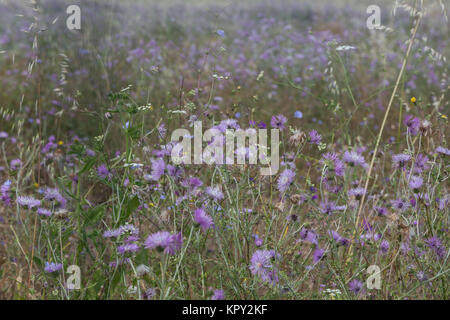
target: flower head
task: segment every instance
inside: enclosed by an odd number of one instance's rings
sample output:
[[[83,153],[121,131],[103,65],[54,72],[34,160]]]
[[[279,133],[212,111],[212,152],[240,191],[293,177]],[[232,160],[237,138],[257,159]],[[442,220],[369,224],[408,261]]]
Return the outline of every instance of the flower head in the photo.
[[[409,183],[409,187],[414,190],[416,191],[421,188],[421,187],[423,184],[423,178],[419,176],[412,176],[410,179]]]
[[[173,255],[177,250],[181,249],[182,243],[182,238],[181,233],[173,234],[173,235],[166,231],[161,231],[151,235],[146,239],[145,244],[145,248],[150,249],[156,248],[159,251],[163,251],[166,253]]]
[[[51,262],[52,263],[47,262],[46,261],[44,270],[48,273],[50,273],[58,271],[62,269],[62,265],[61,263],[57,263]]]
[[[294,179],[295,175],[295,173],[293,170],[289,169],[285,169],[280,175],[277,182],[277,187],[280,192],[285,192],[292,183]]]
[[[252,274],[260,277],[264,282],[268,282],[272,284],[276,283],[278,280],[277,274],[276,276],[277,270],[273,264],[279,257],[274,250],[258,250],[253,253],[249,267]]]
[[[21,206],[27,207],[30,209],[37,207],[41,205],[41,201],[34,198],[35,197],[27,196],[19,196],[16,200],[17,204]]]
[[[315,144],[317,145],[321,143],[322,137],[316,130],[311,130],[309,133],[309,143],[311,144]]]
[[[199,224],[201,228],[204,232],[208,230],[212,225],[213,227],[213,220],[210,216],[206,214],[205,210],[201,208],[197,208],[195,211],[194,216],[194,221]]]
[[[271,121],[271,126],[274,128],[282,130],[285,128],[285,123],[287,122],[287,118],[283,115],[281,114],[274,116],[272,116]]]

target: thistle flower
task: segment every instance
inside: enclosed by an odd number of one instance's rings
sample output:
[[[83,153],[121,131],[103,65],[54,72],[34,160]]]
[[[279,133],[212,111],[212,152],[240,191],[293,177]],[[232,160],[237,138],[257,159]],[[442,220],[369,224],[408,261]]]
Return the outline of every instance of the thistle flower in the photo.
[[[435,151],[437,152],[435,153],[438,153],[442,155],[450,156],[450,149],[445,148],[441,146],[438,146]]]
[[[302,228],[299,234],[300,236],[299,242],[300,241],[306,241],[312,244],[317,245],[318,245],[318,237],[316,233],[312,230],[310,230],[306,228]]]
[[[403,168],[406,164],[408,162],[411,160],[411,156],[407,154],[397,154],[392,156],[392,161],[394,165],[395,168]]]
[[[289,169],[285,169],[280,175],[277,182],[277,187],[280,192],[285,192],[292,183],[294,179],[295,175],[295,173],[294,171]]]
[[[141,248],[135,243],[128,243],[118,246],[117,250],[119,254],[124,254],[127,252],[135,252],[139,250]]]
[[[445,257],[447,249],[446,251],[446,249],[439,238],[435,236],[434,236],[425,240],[426,245],[436,254],[438,258],[442,259]]]
[[[374,211],[376,212],[378,216],[387,216],[388,214],[388,209],[384,207],[374,207]]]
[[[45,272],[50,273],[52,273],[58,271],[62,269],[62,264],[60,263],[56,263],[50,262],[52,263],[46,262],[45,265],[45,269],[44,267]]]
[[[67,203],[67,201],[60,193],[57,188],[46,188],[45,192],[44,193],[44,199],[50,201],[56,201],[58,202],[60,207],[63,208],[65,208]]]
[[[285,128],[285,123],[287,122],[287,118],[284,115],[280,114],[276,116],[272,116],[271,121],[271,125],[272,127],[277,129],[284,130]]]
[[[14,171],[19,169],[22,164],[22,161],[19,159],[14,159],[10,161],[10,166],[11,170],[13,170]]]
[[[417,135],[418,132],[421,124],[420,119],[411,115],[406,115],[403,123],[407,126],[407,132],[411,134],[413,136]]]
[[[343,156],[343,161],[347,163],[351,166],[356,166],[358,165],[364,168],[365,168],[368,166],[363,156],[354,151],[346,151]]]
[[[422,154],[418,154],[414,165],[414,173],[419,174],[420,174],[424,171],[429,169],[430,167],[428,164],[428,160],[429,160],[427,156]]]
[[[311,144],[315,144],[317,145],[321,143],[322,138],[320,134],[315,130],[311,130],[309,133],[309,143]]]
[[[347,239],[343,237],[337,232],[333,230],[329,231],[331,235],[334,240],[338,245],[347,246],[349,245],[350,241]]]
[[[116,238],[122,235],[127,234],[133,235],[135,236],[139,234],[139,229],[137,228],[133,225],[129,224],[125,224],[125,225],[119,227],[119,228],[112,230],[105,231],[103,234],[103,237],[108,238],[114,237]]]
[[[35,197],[27,196],[19,196],[16,200],[17,204],[21,206],[25,206],[31,209],[35,207],[37,207],[41,205],[41,201],[34,198]]]
[[[102,179],[109,179],[111,177],[111,173],[110,172],[104,163],[97,168],[97,172],[98,176]]]
[[[205,232],[212,226],[213,226],[213,219],[208,215],[206,213],[203,208],[198,208],[195,210],[194,217],[194,221],[200,225],[201,229]]]
[[[416,192],[420,189],[423,184],[423,178],[419,176],[412,176],[410,179],[409,183],[409,187],[415,191]]]
[[[410,206],[410,203],[402,199],[394,199],[396,200],[392,200],[391,203],[394,209],[399,210],[397,211],[403,212],[407,210]]]
[[[276,276],[277,271],[273,264],[279,257],[274,250],[258,250],[253,253],[251,260],[249,268],[252,274],[260,277],[264,282],[268,282],[272,284],[276,283],[278,280],[277,274]]]
[[[52,213],[49,209],[43,208],[39,208],[37,209],[37,213],[38,215],[51,216],[52,214]]]
[[[146,239],[145,244],[145,248],[150,249],[156,248],[159,251],[163,251],[166,253],[173,255],[177,250],[181,249],[182,245],[182,238],[181,233],[173,234],[173,235],[166,231],[161,231],[151,235]]]
[[[364,194],[365,192],[364,188],[359,187],[359,188],[350,189],[348,192],[348,196],[354,196],[356,200],[360,200]]]
[[[380,253],[384,254],[388,252],[390,245],[388,241],[386,240],[382,240],[381,244],[380,245]]]
[[[205,189],[205,193],[210,197],[216,201],[218,201],[223,200],[224,196],[219,186],[210,186]]]
[[[156,288],[150,288],[146,290],[143,294],[144,298],[148,300],[152,300],[156,295],[157,293]]]
[[[363,288],[363,283],[360,281],[356,279],[355,279],[351,281],[350,280],[349,286],[349,290],[355,294],[356,295],[362,292]]]
[[[191,190],[191,191],[195,191],[195,190],[203,185],[203,183],[199,178],[193,177],[189,177],[182,181],[181,184],[182,186]]]
[[[313,262],[316,263],[320,261],[324,256],[325,252],[325,250],[318,248],[314,250],[313,255]]]
[[[331,201],[325,201],[320,203],[320,209],[321,213],[330,215],[336,212],[337,211],[342,211],[346,209],[346,206],[336,206],[335,202]]]
[[[1,199],[5,204],[5,205],[9,205],[11,201],[11,199],[9,195],[10,187],[12,183],[11,180],[7,180],[1,185],[0,189],[0,193]]]
[[[225,295],[224,290],[220,289],[215,289],[212,298],[211,296],[211,300],[225,300]]]
[[[150,178],[155,181],[158,181],[163,174],[164,176],[165,168],[165,163],[163,159],[159,158],[155,159],[152,159],[151,162],[151,171]]]

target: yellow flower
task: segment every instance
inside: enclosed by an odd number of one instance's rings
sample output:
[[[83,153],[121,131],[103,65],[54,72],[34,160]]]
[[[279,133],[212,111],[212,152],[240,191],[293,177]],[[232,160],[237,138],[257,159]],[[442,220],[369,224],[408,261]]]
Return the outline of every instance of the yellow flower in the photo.
[[[443,119],[447,120],[449,118],[445,115],[443,114],[442,113],[440,117]]]
[[[151,202],[150,202],[147,204],[151,207],[154,207],[154,204]]]
[[[58,141],[58,145],[60,145],[60,146],[64,144],[64,142],[62,141]]]
[[[417,101],[415,97],[413,97],[410,99],[411,103],[416,103],[416,101]]]
[[[39,184],[38,183],[34,183],[34,187],[37,188],[39,187]]]

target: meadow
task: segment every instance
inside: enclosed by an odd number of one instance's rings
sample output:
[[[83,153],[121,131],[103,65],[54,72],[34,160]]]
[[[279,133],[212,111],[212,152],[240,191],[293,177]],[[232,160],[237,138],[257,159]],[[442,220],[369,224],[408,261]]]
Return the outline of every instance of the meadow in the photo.
[[[35,300],[98,299],[154,300],[167,299],[366,299],[449,299],[449,173],[450,59],[448,8],[443,1],[258,1],[118,1],[0,0],[0,299],[31,299]],[[178,143],[171,138],[175,129],[187,129],[192,136],[199,121],[205,130],[211,128],[224,135],[229,130],[250,132],[277,129],[279,143],[266,146],[269,155],[279,149],[279,169],[271,175],[261,174],[262,164],[176,163],[172,153]],[[369,4],[380,6],[381,25],[372,30],[367,24]],[[68,28],[69,5],[80,6],[80,30]],[[251,142],[230,156],[250,160],[253,151]],[[205,149],[212,142],[198,140]]]

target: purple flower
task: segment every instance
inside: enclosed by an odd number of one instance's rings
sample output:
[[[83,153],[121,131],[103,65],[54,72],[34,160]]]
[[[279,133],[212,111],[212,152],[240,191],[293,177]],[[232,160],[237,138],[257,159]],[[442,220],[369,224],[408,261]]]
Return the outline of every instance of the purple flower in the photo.
[[[320,202],[320,209],[321,213],[330,215],[335,212],[338,211],[342,211],[346,209],[346,206],[336,206],[335,202],[331,201]]]
[[[294,117],[298,119],[301,119],[303,117],[303,113],[302,112],[297,110],[297,111],[294,112]]]
[[[290,185],[291,185],[293,181],[295,176],[295,172],[293,170],[289,169],[285,169],[280,175],[278,179],[277,186],[278,190],[281,192],[285,192]]]
[[[166,253],[173,255],[177,250],[181,249],[182,245],[182,237],[181,233],[175,234],[173,235],[166,231],[161,231],[151,235],[146,239],[145,244],[145,248],[150,249],[156,248],[159,251],[164,251]]]
[[[37,209],[37,213],[38,215],[51,216],[52,214],[52,213],[49,209],[43,208],[39,208]]]
[[[211,296],[211,300],[225,300],[225,295],[224,290],[220,289],[215,289],[212,298]]]
[[[181,182],[181,185],[186,188],[191,189],[189,190],[194,191],[198,188],[203,185],[203,182],[199,179],[195,177],[189,177]]]
[[[324,154],[320,162],[322,165],[326,165],[328,166],[333,165],[336,176],[344,176],[345,172],[345,168],[344,163],[340,160],[336,154],[332,152],[327,152],[329,153]],[[331,162],[333,163],[328,163]]]
[[[414,172],[417,174],[419,174],[426,170],[427,170],[431,167],[428,164],[428,157],[422,154],[418,154],[416,158],[416,161],[414,165]]]
[[[29,208],[30,209],[34,207],[37,207],[41,205],[41,201],[34,198],[35,197],[27,196],[19,196],[16,200],[17,204],[21,206],[25,206]]]
[[[423,184],[423,178],[419,176],[412,176],[410,179],[409,183],[409,187],[417,192],[419,188],[420,189]]]
[[[151,162],[151,172],[150,176],[152,180],[157,181],[159,180],[162,175],[164,175],[165,167],[165,163],[163,159],[159,158],[157,159],[152,159]]]
[[[194,219],[196,223],[198,223],[203,231],[206,232],[212,225],[213,227],[213,219],[208,215],[206,213],[203,208],[197,208],[195,211],[194,215]]]
[[[318,245],[318,238],[316,233],[312,230],[310,230],[306,228],[302,228],[299,234],[300,236],[299,242],[300,241],[306,241],[312,244],[317,245]]]
[[[356,279],[350,281],[349,286],[349,290],[355,294],[360,294],[358,293],[362,292],[363,287],[363,283],[360,281]]]
[[[274,250],[258,250],[253,253],[251,260],[249,268],[252,274],[260,277],[264,282],[268,282],[271,284],[278,282],[277,271],[273,264],[279,257]]]
[[[225,34],[224,30],[220,29],[219,28],[216,32],[220,37],[224,37],[225,35]]]
[[[396,200],[392,200],[391,203],[394,209],[399,210],[397,211],[403,212],[407,210],[410,206],[410,203],[402,199],[394,199]]]
[[[388,252],[390,245],[388,241],[386,240],[382,240],[380,246],[380,253],[384,254]]]
[[[10,166],[11,170],[12,170],[16,171],[15,170],[19,169],[22,164],[22,161],[19,159],[13,159],[12,161],[11,159]]]
[[[445,148],[441,146],[440,146],[438,147],[437,147],[435,151],[437,152],[435,153],[438,153],[442,155],[450,156],[450,149]]]
[[[284,115],[280,114],[276,116],[272,116],[271,121],[271,125],[274,129],[275,128],[282,130],[285,128],[285,123],[287,122],[287,118]]]
[[[205,192],[208,196],[217,201],[223,200],[224,196],[219,186],[210,186],[205,189]]]
[[[45,192],[44,193],[44,199],[50,201],[54,201],[54,200],[58,202],[61,208],[65,208],[67,203],[67,201],[59,192],[56,188],[46,188]]]
[[[315,144],[317,145],[321,143],[321,139],[322,139],[321,135],[315,130],[311,130],[309,133],[309,143],[311,144]]]
[[[407,154],[397,154],[392,156],[392,160],[395,168],[403,168],[407,162],[409,162],[411,158],[411,156]]]
[[[351,189],[348,191],[348,195],[350,196],[354,196],[356,200],[360,200],[364,194],[365,192],[364,188],[360,188],[361,187],[357,188]]]
[[[365,168],[368,166],[363,156],[354,151],[348,152],[350,151],[346,151],[343,156],[343,160],[351,166],[356,166],[358,165],[364,168]]]
[[[413,136],[417,135],[418,131],[419,132],[421,121],[420,123],[420,119],[411,115],[406,115],[403,123],[407,126],[407,132],[408,132]]]
[[[123,254],[127,252],[135,252],[139,250],[141,248],[135,243],[125,243],[127,244],[119,245],[117,249],[118,253]]]
[[[386,216],[388,215],[388,211],[387,208],[381,207],[374,207],[374,209],[378,216]]]
[[[143,295],[145,299],[150,300],[151,300],[156,296],[157,292],[156,293],[156,288],[150,288],[146,290]]]
[[[7,205],[9,205],[11,201],[11,199],[9,195],[10,187],[12,183],[11,180],[7,180],[2,184],[0,188],[0,192],[1,200]]]
[[[320,261],[324,256],[325,250],[318,248],[314,250],[313,255],[313,262],[316,263]]]
[[[338,232],[331,230],[330,233],[338,245],[347,246],[349,245],[350,241],[347,239],[341,236]]]
[[[46,261],[44,270],[48,273],[50,273],[58,271],[62,269],[62,264],[60,263],[57,264],[52,262],[51,263],[47,262]]]
[[[97,172],[98,176],[102,179],[109,179],[111,177],[111,173],[110,172],[104,163],[97,168]]]
[[[133,235],[135,236],[139,234],[139,229],[134,226],[130,224],[126,224],[122,226],[121,226],[117,229],[105,231],[103,234],[103,237],[108,238],[114,237],[116,238],[124,234],[128,234]]]
[[[446,249],[444,245],[443,245],[441,241],[438,237],[434,236],[435,237],[431,237],[426,240],[425,241],[426,245],[438,256],[438,258],[442,259],[445,257],[446,253]]]
[[[7,136],[9,136],[7,132],[2,132],[4,131],[0,132],[0,137],[1,139],[5,139],[9,137]]]

